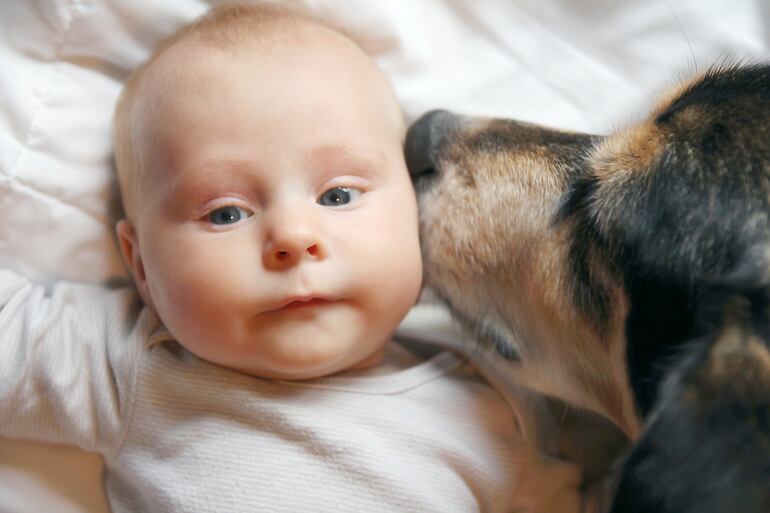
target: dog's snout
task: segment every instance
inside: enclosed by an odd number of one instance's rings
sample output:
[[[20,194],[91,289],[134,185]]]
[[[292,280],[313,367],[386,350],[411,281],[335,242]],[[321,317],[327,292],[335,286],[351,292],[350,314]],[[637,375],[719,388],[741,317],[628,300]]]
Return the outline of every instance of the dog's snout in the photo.
[[[448,111],[444,110],[433,110],[423,115],[411,125],[406,135],[405,152],[406,163],[413,180],[436,171],[436,158],[446,137],[457,125],[457,117]]]

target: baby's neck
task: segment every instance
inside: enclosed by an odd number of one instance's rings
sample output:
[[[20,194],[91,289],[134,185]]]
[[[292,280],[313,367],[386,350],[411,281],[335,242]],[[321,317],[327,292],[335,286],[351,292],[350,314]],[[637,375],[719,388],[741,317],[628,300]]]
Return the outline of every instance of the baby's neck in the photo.
[[[340,375],[353,376],[364,374],[369,375],[384,375],[402,371],[419,364],[440,351],[440,348],[429,348],[428,353],[420,344],[420,348],[411,348],[409,344],[397,341],[390,341],[381,350],[354,366],[341,372]]]

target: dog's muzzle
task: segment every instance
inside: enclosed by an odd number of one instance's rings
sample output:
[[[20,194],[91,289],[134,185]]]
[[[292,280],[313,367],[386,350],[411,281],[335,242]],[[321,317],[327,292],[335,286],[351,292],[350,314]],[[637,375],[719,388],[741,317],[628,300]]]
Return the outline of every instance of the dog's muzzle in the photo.
[[[434,110],[425,114],[410,126],[406,136],[405,149],[405,155],[406,163],[413,181],[416,183],[423,178],[434,175],[439,172],[439,157],[447,142],[447,136],[454,132],[459,126],[459,117],[445,110]]]

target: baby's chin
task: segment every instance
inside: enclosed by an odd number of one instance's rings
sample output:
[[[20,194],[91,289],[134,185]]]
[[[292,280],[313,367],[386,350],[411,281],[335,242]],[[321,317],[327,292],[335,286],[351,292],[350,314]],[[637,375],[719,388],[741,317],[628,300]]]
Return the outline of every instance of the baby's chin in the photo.
[[[240,363],[230,364],[223,362],[212,362],[259,378],[290,381],[298,381],[315,379],[327,377],[350,371],[360,371],[375,367],[382,362],[385,351],[385,347],[380,347],[362,357],[348,352],[337,354],[310,352],[298,352],[282,358],[274,354],[269,362],[248,362],[242,358]]]

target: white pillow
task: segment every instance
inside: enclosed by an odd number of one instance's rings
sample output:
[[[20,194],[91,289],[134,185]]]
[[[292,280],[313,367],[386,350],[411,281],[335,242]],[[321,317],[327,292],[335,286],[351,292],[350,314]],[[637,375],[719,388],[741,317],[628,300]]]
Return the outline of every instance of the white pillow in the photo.
[[[673,75],[710,64],[724,56],[753,57],[766,55],[770,11],[761,0],[728,3],[720,0],[581,1],[567,0],[300,0],[284,2],[304,7],[346,29],[371,52],[392,79],[409,121],[436,106],[476,114],[507,116],[578,130],[605,132],[648,109],[652,92],[673,81]],[[127,73],[146,58],[155,42],[210,7],[205,0],[107,0],[95,1],[28,0],[4,2],[1,15],[0,74],[0,265],[15,267],[44,284],[63,278],[102,282],[127,278],[114,243],[111,212],[114,206],[110,138],[112,107]],[[70,451],[58,452],[5,442],[0,445],[0,511],[102,511],[106,505],[98,495],[98,465]],[[63,469],[86,470],[90,486],[72,479]]]

